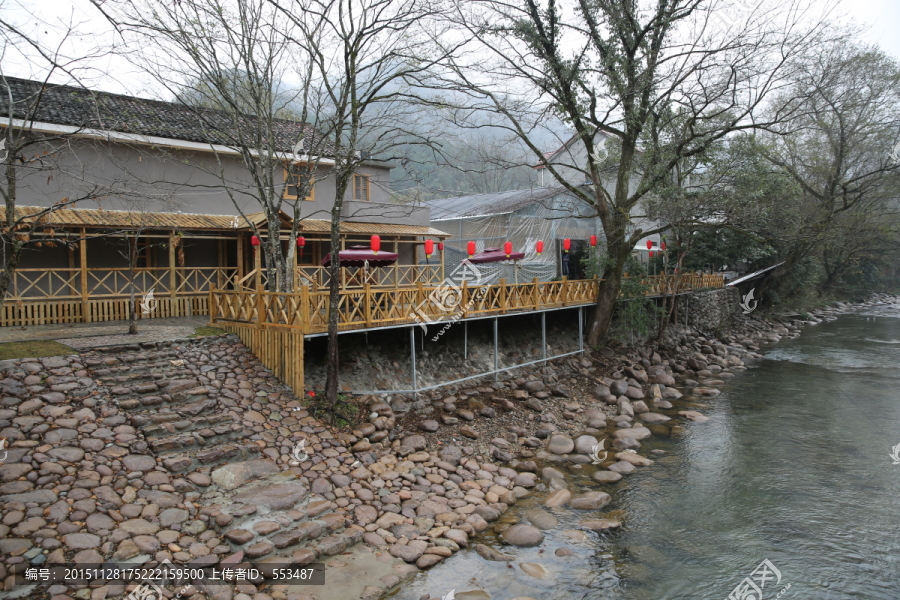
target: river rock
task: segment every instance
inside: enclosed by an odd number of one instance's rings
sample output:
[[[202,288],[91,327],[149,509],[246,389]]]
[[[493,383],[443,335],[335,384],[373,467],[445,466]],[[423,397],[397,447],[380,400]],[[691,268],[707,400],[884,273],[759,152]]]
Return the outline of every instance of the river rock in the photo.
[[[633,407],[627,398],[623,397],[618,399],[617,403],[619,415],[630,417],[634,417],[634,411]]]
[[[558,489],[549,496],[544,502],[544,506],[549,507],[556,507],[565,505],[571,498],[571,493],[568,489],[562,488],[564,489]]]
[[[642,399],[645,397],[644,393],[639,387],[629,386],[624,395],[628,398],[634,400]]]
[[[653,461],[636,453],[628,452],[623,452],[616,455],[617,460],[628,462],[636,466],[649,466],[653,464]]]
[[[619,438],[629,437],[638,440],[645,439],[651,435],[651,431],[644,427],[639,426],[629,428],[617,429],[613,434],[614,437]]]
[[[640,414],[649,412],[649,408],[643,400],[637,400],[632,403],[632,407],[635,414]]]
[[[623,474],[627,474],[632,473],[635,469],[634,465],[627,461],[623,461],[621,460],[608,467],[610,471]]]
[[[617,396],[617,397],[625,394],[629,387],[627,381],[624,379],[620,379],[612,382],[613,383],[609,386],[609,390],[611,394]]]
[[[541,579],[546,578],[549,574],[547,570],[541,565],[537,563],[524,562],[520,564],[520,568],[529,576]]]
[[[591,475],[592,479],[601,483],[612,483],[617,481],[621,479],[623,476],[619,473],[610,471],[603,470],[599,470]]]
[[[665,422],[671,420],[670,417],[658,413],[650,412],[645,412],[638,417],[642,420],[647,423],[660,423]]]
[[[544,537],[540,530],[531,525],[517,524],[503,531],[500,536],[505,542],[512,545],[525,547],[536,546],[542,543]]]
[[[575,447],[574,441],[568,436],[560,434],[551,435],[548,445],[548,451],[557,454],[568,454],[572,452]]]
[[[597,510],[607,505],[611,500],[610,495],[604,492],[595,491],[591,491],[570,499],[569,504],[572,508],[584,510]]]
[[[529,522],[540,530],[548,530],[553,529],[558,526],[559,522],[555,516],[546,511],[538,509],[531,509],[533,510],[526,511],[524,515]]]
[[[515,560],[515,556],[508,555],[483,544],[477,544],[475,547],[476,552],[483,558],[490,561],[510,561]]]
[[[684,411],[679,411],[678,414],[696,422],[706,422],[710,418],[696,411],[690,410],[686,410]]]
[[[574,446],[577,453],[590,455],[593,451],[593,447],[599,444],[599,441],[596,437],[588,435],[583,435],[576,438]]]

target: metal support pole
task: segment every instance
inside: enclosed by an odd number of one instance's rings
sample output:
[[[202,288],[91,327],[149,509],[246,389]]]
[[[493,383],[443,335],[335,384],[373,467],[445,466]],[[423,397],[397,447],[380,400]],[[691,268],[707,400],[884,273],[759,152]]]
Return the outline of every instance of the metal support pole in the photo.
[[[583,327],[583,306],[580,306],[578,312],[578,317],[579,339],[579,351],[584,352]]]
[[[414,397],[417,399],[418,388],[417,383],[416,362],[415,341],[415,328],[411,326],[410,330],[411,360],[412,388],[414,392]]]
[[[467,341],[468,321],[464,320],[464,360],[467,360]]]
[[[546,312],[541,312],[541,322],[542,344],[542,359],[546,361],[547,355],[546,330]]]
[[[498,351],[498,318],[495,317],[493,330],[494,334],[494,360],[495,382],[496,384],[499,380],[499,375],[498,370],[499,366]]]

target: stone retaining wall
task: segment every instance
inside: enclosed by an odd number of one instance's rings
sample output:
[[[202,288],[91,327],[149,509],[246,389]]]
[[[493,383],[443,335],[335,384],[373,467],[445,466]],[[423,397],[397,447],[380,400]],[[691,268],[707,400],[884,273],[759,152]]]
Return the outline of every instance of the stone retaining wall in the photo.
[[[681,305],[678,310],[682,316],[686,310],[689,325],[703,331],[711,331],[727,327],[732,318],[742,313],[739,291],[735,288],[725,288],[688,294],[679,298]],[[684,318],[680,316],[679,321]]]

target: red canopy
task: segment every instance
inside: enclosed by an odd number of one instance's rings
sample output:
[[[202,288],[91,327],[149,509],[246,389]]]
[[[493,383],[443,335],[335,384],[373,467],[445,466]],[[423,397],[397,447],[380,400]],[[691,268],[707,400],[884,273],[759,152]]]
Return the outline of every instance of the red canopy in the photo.
[[[522,252],[512,252],[509,257],[499,248],[486,248],[483,252],[479,253],[468,259],[472,263],[479,264],[497,262],[508,260],[522,260],[526,255]]]
[[[367,260],[370,267],[380,267],[387,266],[396,262],[398,258],[398,254],[384,251],[379,251],[376,255],[369,246],[354,246],[339,252],[339,262],[341,267],[364,267]],[[320,263],[324,266],[329,266],[332,254],[328,253]]]

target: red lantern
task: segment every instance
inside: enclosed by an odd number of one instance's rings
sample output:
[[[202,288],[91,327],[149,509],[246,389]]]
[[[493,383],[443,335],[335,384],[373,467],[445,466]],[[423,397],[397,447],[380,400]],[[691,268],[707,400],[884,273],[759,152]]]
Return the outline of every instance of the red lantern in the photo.
[[[260,239],[258,236],[254,235],[250,237],[250,242],[253,247],[258,247],[260,244]]]
[[[299,236],[296,241],[297,245],[301,250],[305,247],[306,243],[305,237],[301,236]]]
[[[540,240],[536,242],[536,250],[538,255],[542,254],[544,247],[544,242]]]
[[[443,242],[439,242],[438,244],[438,248],[439,252],[443,252],[444,248],[444,246]]]
[[[371,235],[370,242],[371,248],[374,254],[377,254],[381,247],[381,240],[379,235]]]
[[[660,248],[661,246],[661,250],[664,251],[666,250],[666,243],[664,242],[662,242]]]
[[[434,244],[433,240],[427,239],[424,244],[424,248],[426,256],[430,257],[434,250]]]
[[[563,240],[563,247],[565,252],[569,251],[571,247],[571,240],[567,238]]]
[[[653,243],[652,241],[648,239],[646,243],[646,245],[648,249],[649,250],[653,248]]]
[[[469,257],[471,258],[476,252],[476,243],[473,241],[469,241],[467,245],[467,249]]]
[[[510,257],[513,250],[513,244],[508,241],[504,243],[504,251],[508,259]]]
[[[595,235],[591,235],[590,238],[590,244],[593,248],[594,247],[597,245],[597,236]]]
[[[654,252],[652,251],[649,252],[649,257],[652,258],[654,257]]]

